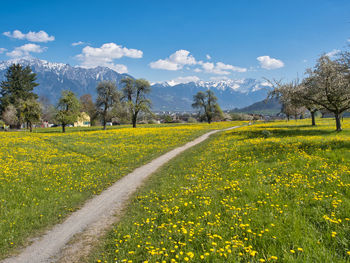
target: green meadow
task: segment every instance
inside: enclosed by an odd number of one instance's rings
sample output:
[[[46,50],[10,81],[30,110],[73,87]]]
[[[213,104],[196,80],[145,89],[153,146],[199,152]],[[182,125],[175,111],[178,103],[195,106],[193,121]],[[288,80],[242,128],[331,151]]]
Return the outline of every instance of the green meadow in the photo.
[[[0,231],[1,235],[0,244],[0,258],[4,258],[17,248],[28,244],[28,238],[39,234],[52,225],[61,221],[73,211],[79,208],[88,198],[99,193],[126,174],[156,157],[170,150],[187,142],[212,129],[219,129],[242,124],[242,122],[224,122],[211,125],[205,124],[181,125],[147,125],[141,128],[134,129],[129,126],[124,126],[116,128],[112,127],[106,131],[94,128],[86,129],[69,128],[66,134],[59,133],[59,129],[52,128],[36,130],[32,133],[26,132],[0,132]]]
[[[344,132],[335,132],[333,119],[317,119],[317,127],[310,126],[310,120],[262,123],[216,134],[205,142],[187,151],[158,171],[133,198],[121,219],[92,253],[90,258],[91,262],[350,262],[350,121],[346,119],[343,124]]]

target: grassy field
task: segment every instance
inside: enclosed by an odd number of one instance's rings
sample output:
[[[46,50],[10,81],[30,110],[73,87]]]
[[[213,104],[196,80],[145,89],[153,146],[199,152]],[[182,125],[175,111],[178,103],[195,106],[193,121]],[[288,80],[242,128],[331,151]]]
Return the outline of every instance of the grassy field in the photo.
[[[4,257],[17,247],[26,244],[27,238],[53,224],[58,222],[81,205],[84,201],[93,195],[97,194],[127,173],[167,151],[189,141],[211,129],[219,129],[240,124],[236,122],[226,123],[182,125],[157,125],[134,129],[124,126],[119,129],[112,129],[105,131],[77,131],[72,127],[65,135],[50,129],[39,129],[39,133],[17,132],[0,132],[0,138],[0,249],[0,259]]]
[[[153,176],[146,185],[134,198],[122,219],[108,235],[91,257],[91,262],[267,262],[350,262],[350,121],[346,120],[344,124],[345,132],[335,133],[334,120],[318,120],[318,127],[309,126],[310,120],[300,121],[280,122],[261,124],[221,133],[181,155]]]

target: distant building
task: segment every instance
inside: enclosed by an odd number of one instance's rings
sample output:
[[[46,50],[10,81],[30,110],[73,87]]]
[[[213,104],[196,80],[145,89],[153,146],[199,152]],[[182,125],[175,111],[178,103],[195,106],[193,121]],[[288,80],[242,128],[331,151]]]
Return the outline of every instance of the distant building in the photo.
[[[90,127],[91,125],[90,120],[91,122],[90,116],[88,115],[84,112],[82,112],[78,118],[77,122],[74,122],[74,127]]]

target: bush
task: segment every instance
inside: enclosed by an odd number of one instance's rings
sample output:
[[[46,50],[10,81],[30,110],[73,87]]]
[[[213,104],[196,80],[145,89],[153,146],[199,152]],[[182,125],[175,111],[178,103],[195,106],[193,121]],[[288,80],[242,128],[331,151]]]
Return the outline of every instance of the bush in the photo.
[[[157,120],[153,119],[150,119],[148,122],[148,124],[157,124],[158,123]]]
[[[189,117],[187,121],[189,123],[197,123],[197,120],[195,118],[191,117]]]
[[[167,123],[172,123],[173,122],[173,118],[169,115],[166,115],[164,118],[164,122]]]

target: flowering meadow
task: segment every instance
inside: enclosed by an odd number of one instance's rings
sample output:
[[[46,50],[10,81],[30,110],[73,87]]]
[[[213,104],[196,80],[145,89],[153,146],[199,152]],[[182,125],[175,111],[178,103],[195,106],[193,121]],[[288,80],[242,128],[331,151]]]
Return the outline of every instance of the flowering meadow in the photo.
[[[120,178],[145,163],[171,149],[193,139],[211,129],[220,129],[240,124],[239,122],[224,122],[211,125],[205,124],[157,126],[133,129],[124,127],[120,129],[77,132],[72,128],[69,133],[45,133],[53,130],[47,129],[43,130],[39,133],[13,132],[0,132],[0,243],[0,258],[3,258],[16,248],[27,244],[28,238],[41,232],[46,228],[61,221],[67,215],[78,208],[87,199],[93,195],[99,193]]]
[[[318,126],[312,128],[309,124],[310,120],[299,121],[264,123],[224,132],[215,135],[209,140],[184,153],[154,175],[134,197],[125,214],[91,256],[91,262],[350,262],[350,120],[344,120],[344,131],[339,133],[334,131],[334,120],[317,120]]]

